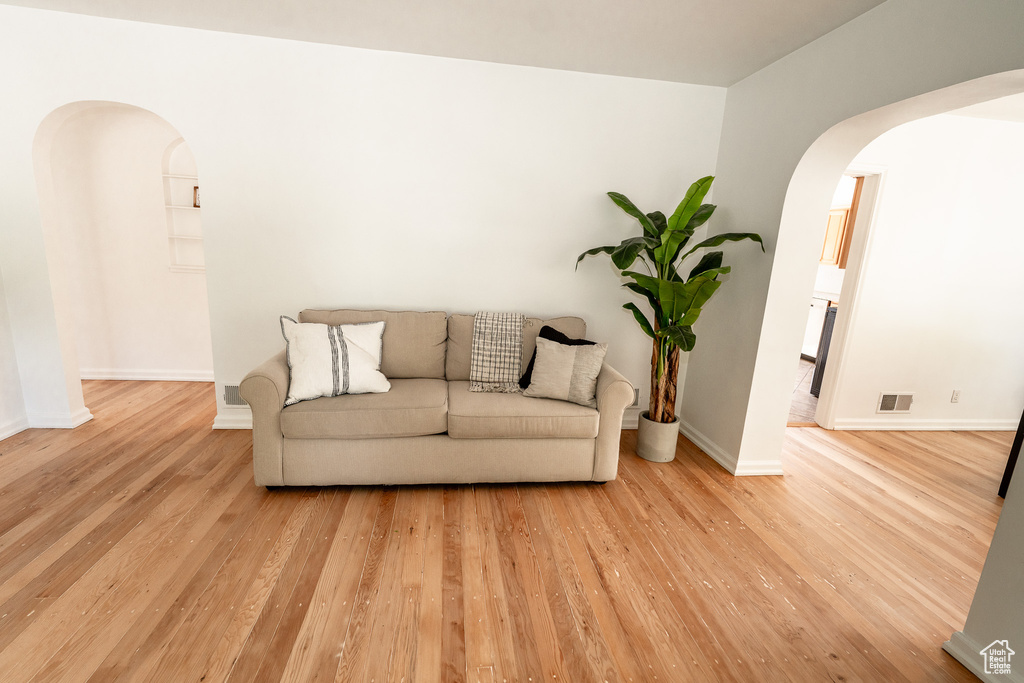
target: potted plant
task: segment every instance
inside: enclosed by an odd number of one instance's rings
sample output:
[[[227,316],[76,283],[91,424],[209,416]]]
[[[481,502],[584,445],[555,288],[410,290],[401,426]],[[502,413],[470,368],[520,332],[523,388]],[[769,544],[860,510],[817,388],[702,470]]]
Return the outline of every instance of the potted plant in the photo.
[[[640,223],[642,234],[624,240],[618,245],[597,247],[580,254],[577,264],[588,255],[607,253],[615,266],[628,281],[623,286],[644,298],[653,310],[649,319],[634,302],[626,303],[623,307],[631,311],[640,327],[653,341],[649,411],[641,414],[638,438],[638,454],[649,460],[667,462],[674,458],[678,431],[675,410],[680,351],[692,351],[696,340],[692,327],[706,304],[722,283],[718,277],[731,271],[730,267],[723,265],[723,251],[706,251],[684,279],[679,270],[685,260],[699,251],[735,241],[752,240],[764,247],[761,237],[755,233],[724,233],[706,239],[687,249],[690,238],[714,213],[716,205],[702,203],[714,179],[711,175],[693,183],[671,217],[667,218],[661,211],[644,214],[623,194],[612,192],[607,193],[614,203]],[[647,273],[632,269],[638,260]]]

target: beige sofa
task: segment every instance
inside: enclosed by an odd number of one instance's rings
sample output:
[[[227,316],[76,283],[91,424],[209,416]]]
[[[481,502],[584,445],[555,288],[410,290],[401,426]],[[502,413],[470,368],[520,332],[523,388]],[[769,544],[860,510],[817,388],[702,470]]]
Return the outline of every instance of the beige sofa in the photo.
[[[290,373],[283,351],[250,372],[240,384],[240,394],[252,409],[255,483],[262,486],[456,483],[541,481],[606,481],[616,478],[623,411],[634,401],[632,385],[619,373],[605,363],[597,381],[597,409],[557,400],[526,397],[518,394],[476,393],[469,392],[470,355],[474,316],[442,313],[340,310],[305,310],[298,321],[335,325],[384,320],[381,372],[392,382],[390,392],[321,398],[284,407]],[[533,353],[539,329],[546,324],[573,338],[586,337],[585,321],[572,316],[548,320],[529,318],[524,329],[523,368]]]

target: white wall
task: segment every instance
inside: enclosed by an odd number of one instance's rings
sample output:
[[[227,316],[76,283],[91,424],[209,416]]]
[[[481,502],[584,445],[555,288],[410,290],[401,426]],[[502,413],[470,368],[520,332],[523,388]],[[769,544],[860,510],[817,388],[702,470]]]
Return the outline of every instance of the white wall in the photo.
[[[954,633],[951,638],[943,647],[982,680],[992,683],[1024,683],[1024,620],[1021,616],[1024,605],[1024,572],[1020,571],[1024,563],[1024,476],[1019,465],[1006,496],[972,603],[963,630]],[[981,650],[996,640],[1007,640],[1016,654],[1010,658],[1011,673],[986,675]]]
[[[24,405],[24,400],[7,310],[3,279],[0,276],[0,440],[29,427]]]
[[[69,119],[57,130],[49,158],[39,161],[52,167],[53,196],[56,200],[55,227],[66,273],[78,360],[83,379],[176,379],[213,381],[209,315],[204,273],[171,272],[162,170],[164,152],[180,135],[167,122],[142,109],[120,105],[87,108]]]
[[[680,413],[683,431],[732,472],[744,474],[782,473],[780,456],[791,389],[831,198],[842,172],[862,147],[889,128],[907,121],[1024,90],[1024,77],[1012,70],[1024,68],[1024,44],[1018,31],[1024,23],[1024,4],[1008,0],[969,4],[953,0],[891,0],[729,88],[717,169],[716,231],[759,231],[765,239],[768,256],[753,249],[732,249],[733,274],[696,325],[698,342],[689,362]]]
[[[1024,296],[1019,255],[1024,252],[1024,232],[1021,228],[1019,196],[1024,183],[1024,124],[945,115],[912,122],[885,133],[857,155],[854,166],[886,167],[885,180],[872,231],[870,255],[862,274],[856,322],[847,339],[842,386],[836,389],[835,426],[841,428],[1015,429],[1024,406],[1024,308],[1019,303]],[[881,391],[916,393],[911,414],[879,415],[874,411]],[[959,404],[949,402],[954,388],[961,391]]]
[[[541,315],[579,314],[590,322],[590,337],[610,342],[609,361],[640,386],[648,385],[649,343],[620,304],[629,299],[607,262],[594,259],[573,270],[579,252],[634,234],[636,227],[604,196],[607,190],[623,191],[648,210],[671,210],[692,180],[714,171],[725,89],[378,52],[116,21],[0,6],[0,57],[25,66],[0,72],[4,97],[19,103],[0,112],[0,147],[11,152],[0,168],[0,199],[8,213],[0,228],[0,269],[20,272],[31,297],[49,288],[44,241],[20,239],[17,234],[40,235],[40,222],[31,185],[31,139],[44,116],[65,103],[82,100],[122,101],[155,112],[180,131],[193,150],[203,177],[203,221],[217,393],[282,346],[277,318],[313,306],[437,309],[458,312],[512,310]],[[42,323],[32,318],[32,307],[11,308],[12,326],[32,336],[54,337],[53,308]],[[43,365],[59,361],[55,348],[36,349],[24,343],[27,354],[48,354]],[[221,407],[221,425],[244,424],[233,411]],[[37,380],[22,362],[26,385]]]

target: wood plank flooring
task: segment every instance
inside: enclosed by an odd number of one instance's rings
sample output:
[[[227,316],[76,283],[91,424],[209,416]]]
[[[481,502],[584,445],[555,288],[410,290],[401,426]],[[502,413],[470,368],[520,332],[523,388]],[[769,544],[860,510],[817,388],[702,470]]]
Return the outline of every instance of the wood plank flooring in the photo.
[[[801,358],[798,365],[791,399],[790,410],[788,418],[788,427],[816,427],[815,418],[817,407],[818,398],[810,393],[815,366],[814,362]]]
[[[674,463],[650,464],[634,456],[635,432],[624,432],[618,480],[605,484],[297,488],[268,491],[252,484],[249,432],[210,430],[215,408],[209,383],[85,382],[94,421],[74,430],[29,430],[0,442],[0,681],[549,681],[969,681],[974,677],[940,649],[943,641],[962,628],[1000,509],[996,491],[1012,433],[882,433],[789,429],[782,477],[733,478],[683,439]]]

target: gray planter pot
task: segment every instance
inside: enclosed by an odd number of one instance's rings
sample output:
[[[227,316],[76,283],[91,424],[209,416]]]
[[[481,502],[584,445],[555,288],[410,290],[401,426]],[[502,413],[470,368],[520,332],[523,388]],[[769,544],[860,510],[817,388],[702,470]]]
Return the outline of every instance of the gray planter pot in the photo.
[[[638,455],[646,460],[654,462],[670,462],[675,458],[676,448],[679,432],[678,420],[668,423],[657,423],[648,419],[648,411],[643,411],[639,417],[637,451]]]

